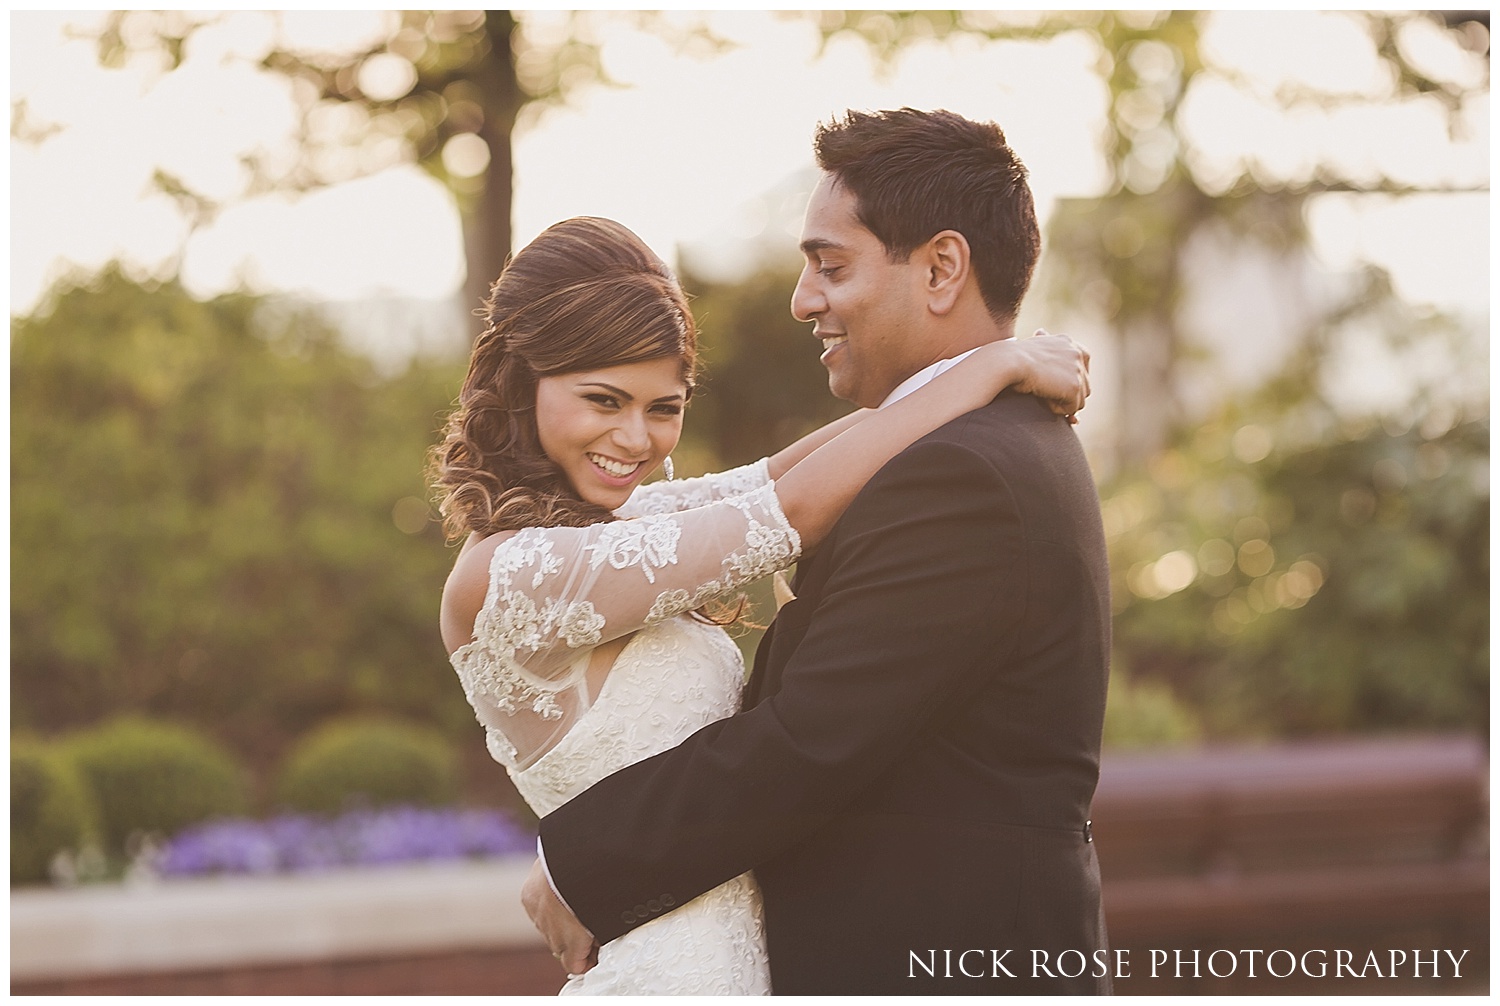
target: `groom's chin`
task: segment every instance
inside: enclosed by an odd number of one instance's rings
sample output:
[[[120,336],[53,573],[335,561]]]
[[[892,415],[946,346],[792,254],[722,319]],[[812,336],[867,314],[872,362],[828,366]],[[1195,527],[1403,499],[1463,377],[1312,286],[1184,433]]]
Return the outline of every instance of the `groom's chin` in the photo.
[[[839,375],[833,371],[829,371],[828,378],[828,387],[830,392],[834,397],[862,408],[875,408],[881,403],[877,401],[872,403],[861,401],[856,389],[850,386],[850,382],[840,379]]]

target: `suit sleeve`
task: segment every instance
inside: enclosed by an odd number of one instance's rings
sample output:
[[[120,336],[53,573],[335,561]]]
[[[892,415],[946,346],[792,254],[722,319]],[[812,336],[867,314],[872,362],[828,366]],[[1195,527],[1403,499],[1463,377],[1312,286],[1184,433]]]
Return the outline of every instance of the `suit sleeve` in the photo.
[[[998,472],[974,452],[947,442],[925,441],[902,453],[873,478],[840,522],[827,583],[806,634],[784,668],[779,693],[754,708],[702,729],[680,745],[601,781],[541,821],[541,835],[553,881],[576,915],[605,943],[655,916],[658,906],[677,906],[774,856],[831,819],[901,757],[955,692],[977,685],[1014,646],[1026,599],[1024,540],[1015,502]]]

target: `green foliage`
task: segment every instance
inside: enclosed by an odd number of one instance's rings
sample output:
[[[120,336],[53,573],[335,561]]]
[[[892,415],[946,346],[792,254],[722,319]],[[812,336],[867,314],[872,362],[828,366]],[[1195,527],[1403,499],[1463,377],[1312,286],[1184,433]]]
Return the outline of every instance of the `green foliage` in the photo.
[[[67,755],[86,783],[100,809],[103,837],[110,854],[125,854],[133,834],[169,836],[187,826],[207,820],[246,813],[249,805],[248,777],[231,755],[220,745],[199,732],[171,723],[127,716],[74,735],[65,744]]]
[[[1120,659],[1116,657],[1111,675],[1103,729],[1103,745],[1110,749],[1164,747],[1194,742],[1202,737],[1203,729],[1198,715],[1175,695],[1170,687],[1158,681],[1134,679],[1122,669]]]
[[[800,267],[795,262],[789,266],[768,265],[736,284],[713,284],[692,274],[690,264],[683,265],[683,286],[693,294],[693,312],[701,327],[704,376],[701,394],[694,393],[687,429],[694,440],[706,443],[712,456],[725,466],[743,464],[771,454],[814,429],[850,411],[851,406],[832,397],[827,388],[827,372],[817,360],[822,346],[812,338],[810,327],[792,318],[788,304]]]
[[[286,806],[300,811],[336,813],[354,806],[376,807],[391,804],[422,804],[439,805],[456,801],[460,790],[457,758],[449,742],[430,729],[391,719],[359,716],[333,721],[317,729],[297,744],[288,757],[277,783],[277,800]]]
[[[1301,733],[1416,728],[1488,729],[1488,423],[1482,420],[1451,422],[1435,414],[1412,430],[1397,424],[1348,424],[1329,438],[1277,448],[1272,428],[1228,414],[1108,493],[1104,509],[1115,574],[1116,644],[1137,676],[1169,682],[1216,734]]]
[[[48,878],[50,862],[59,851],[77,850],[97,837],[98,811],[91,794],[71,761],[49,745],[23,738],[13,739],[11,747],[10,808],[11,885],[45,882]]]
[[[176,285],[147,289],[111,269],[92,284],[57,291],[45,313],[14,321],[12,340],[12,723],[40,730],[68,729],[127,709],[198,724],[261,764],[310,724],[352,707],[398,708],[460,730],[473,722],[437,639],[438,601],[450,561],[425,499],[424,457],[460,377],[460,365],[419,362],[389,378],[343,346],[318,318],[242,294],[197,302]]]

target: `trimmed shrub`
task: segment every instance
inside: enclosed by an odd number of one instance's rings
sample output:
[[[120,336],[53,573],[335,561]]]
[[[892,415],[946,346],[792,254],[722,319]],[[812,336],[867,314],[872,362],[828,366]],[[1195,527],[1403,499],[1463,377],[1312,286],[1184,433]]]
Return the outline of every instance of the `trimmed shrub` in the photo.
[[[338,813],[354,807],[378,807],[396,804],[439,805],[456,802],[460,791],[458,764],[453,748],[443,736],[432,729],[383,717],[350,717],[329,722],[304,738],[289,754],[278,779],[276,789],[278,800],[286,807],[305,812]]]
[[[187,727],[128,716],[71,737],[65,749],[91,790],[100,809],[106,849],[115,854],[124,853],[132,834],[152,834],[168,837],[191,824],[245,813],[249,804],[249,785],[245,774],[225,748]]]
[[[16,738],[11,745],[11,885],[45,882],[49,879],[49,865],[58,851],[78,849],[96,837],[98,813],[90,792],[71,763],[47,744]]]

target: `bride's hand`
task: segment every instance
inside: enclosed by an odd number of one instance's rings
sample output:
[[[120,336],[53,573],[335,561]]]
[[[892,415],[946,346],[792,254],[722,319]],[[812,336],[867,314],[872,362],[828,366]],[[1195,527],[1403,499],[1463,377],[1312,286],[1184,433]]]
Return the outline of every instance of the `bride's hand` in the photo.
[[[1024,340],[1008,340],[1000,345],[1008,345],[1011,351],[1020,355],[1024,375],[1012,386],[1015,390],[1042,398],[1054,413],[1065,416],[1073,423],[1077,422],[1075,413],[1082,409],[1090,392],[1089,373],[1090,354],[1067,335],[1051,335],[1039,328],[1032,337]]]

